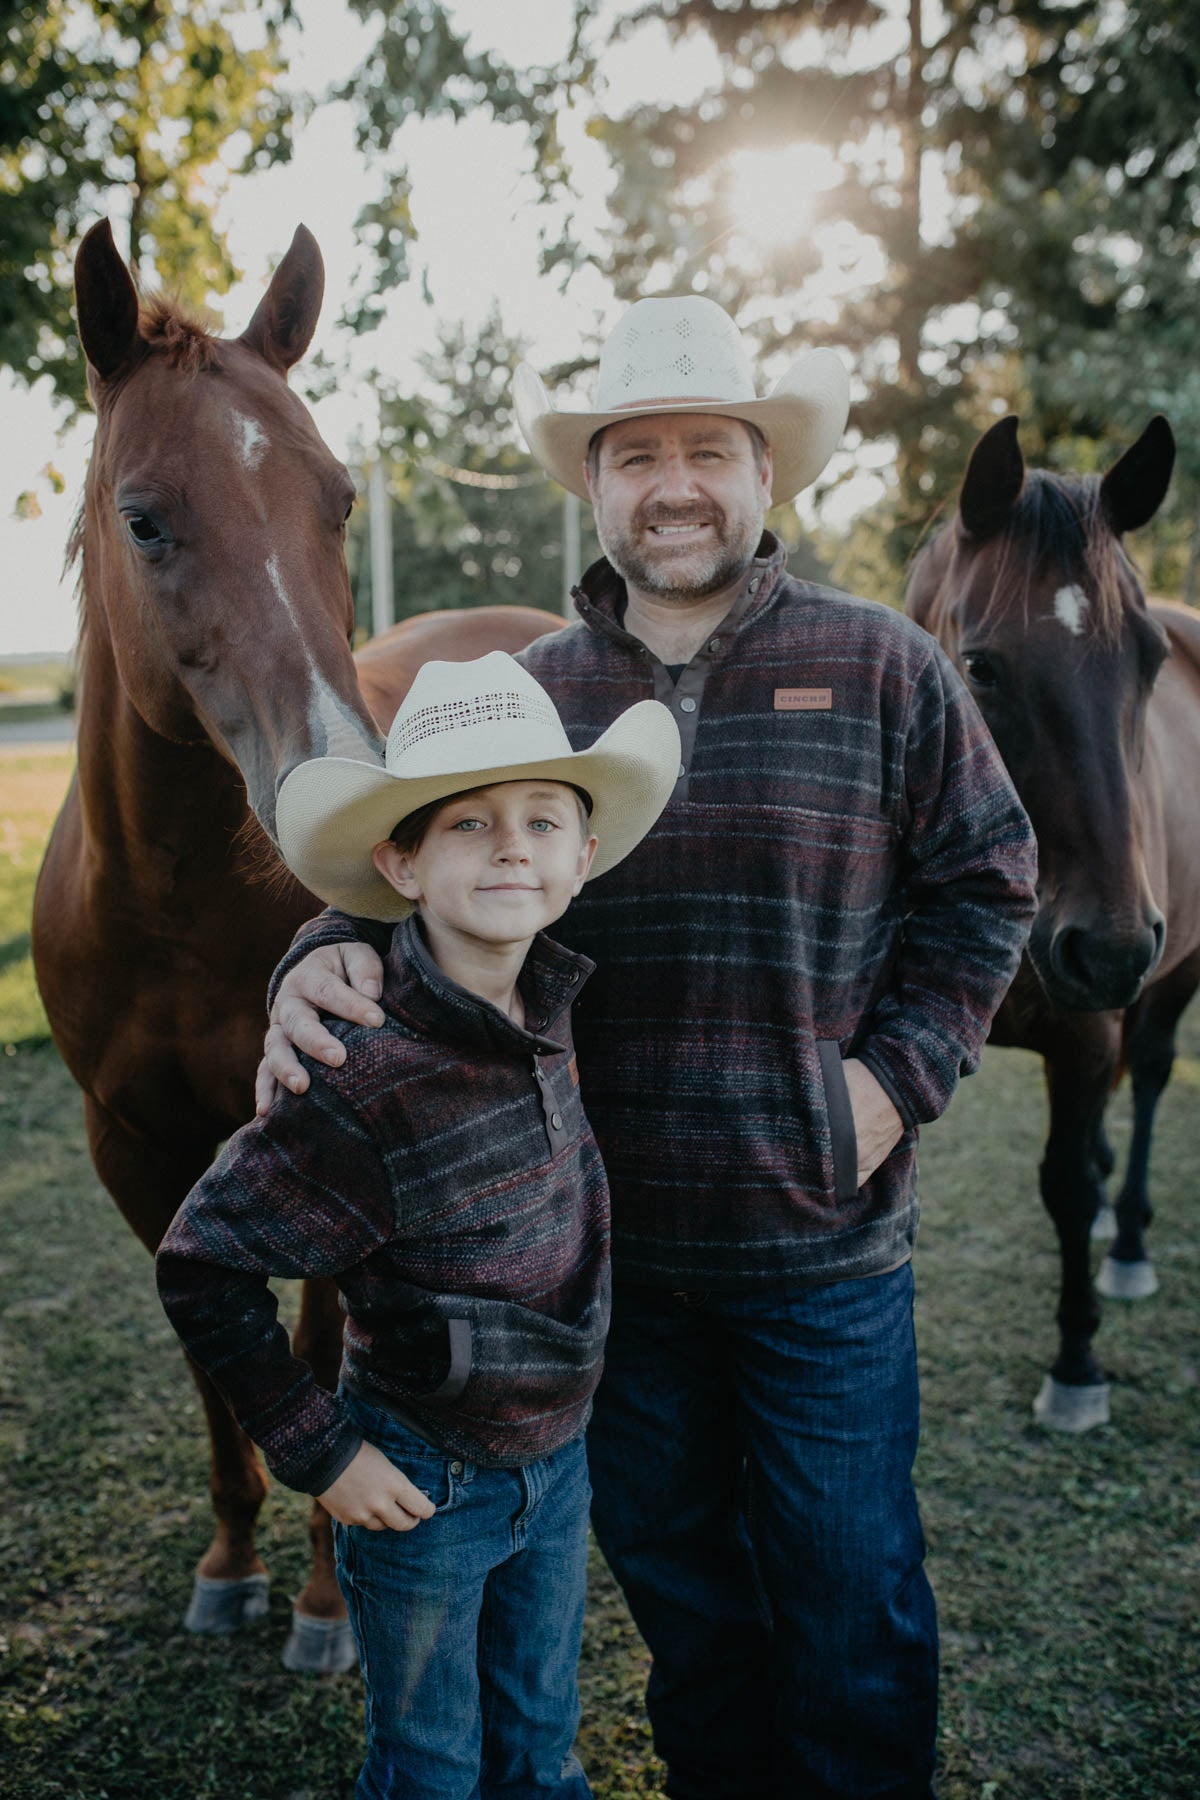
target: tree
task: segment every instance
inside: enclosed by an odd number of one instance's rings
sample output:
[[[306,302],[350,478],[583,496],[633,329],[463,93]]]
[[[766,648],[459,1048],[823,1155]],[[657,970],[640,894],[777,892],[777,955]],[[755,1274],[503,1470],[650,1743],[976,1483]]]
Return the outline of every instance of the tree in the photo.
[[[1019,353],[1026,402],[1025,438],[1036,457],[1061,466],[1104,467],[1158,409],[1171,417],[1180,454],[1173,500],[1152,527],[1151,581],[1160,586],[1182,585],[1194,603],[1200,583],[1200,313],[1195,300],[1200,265],[1200,14],[1184,0],[1128,0],[1124,4],[1066,9],[1053,40],[1046,33],[1040,59],[1027,57],[1011,79],[1006,132],[974,147],[982,175],[976,233],[990,248],[992,298]],[[963,104],[962,135],[970,135],[969,105]]]
[[[438,350],[419,359],[426,382],[415,395],[386,397],[381,408],[383,450],[388,461],[393,508],[393,552],[397,619],[429,610],[491,604],[521,604],[559,613],[563,594],[562,493],[523,450],[511,406],[512,375],[523,353],[521,344],[507,335],[495,313],[473,339],[460,325],[442,329]],[[350,547],[360,625],[370,628],[365,522],[355,514]],[[583,565],[598,554],[589,512],[583,509]]]
[[[462,118],[483,108],[498,122],[523,124],[529,133],[532,164],[546,194],[561,188],[566,178],[558,132],[558,116],[588,72],[575,45],[564,63],[519,71],[493,53],[472,51],[465,34],[456,29],[444,0],[349,0],[350,9],[366,21],[378,20],[380,33],[359,69],[337,90],[336,98],[349,102],[355,110],[357,144],[382,182],[381,194],[360,210],[356,223],[365,254],[362,288],[345,321],[357,332],[373,329],[382,318],[387,291],[409,275],[408,250],[413,237],[407,170],[393,159],[394,140],[403,125],[413,116]]]
[[[82,358],[71,323],[71,252],[83,226],[109,206],[113,190],[129,194],[128,259],[135,273],[168,282],[194,305],[227,290],[237,275],[212,215],[221,178],[289,155],[292,102],[275,84],[281,71],[279,28],[292,14],[287,0],[52,0],[40,7],[23,0],[0,0],[0,362],[28,383],[48,374],[60,396],[78,406],[84,398]]]

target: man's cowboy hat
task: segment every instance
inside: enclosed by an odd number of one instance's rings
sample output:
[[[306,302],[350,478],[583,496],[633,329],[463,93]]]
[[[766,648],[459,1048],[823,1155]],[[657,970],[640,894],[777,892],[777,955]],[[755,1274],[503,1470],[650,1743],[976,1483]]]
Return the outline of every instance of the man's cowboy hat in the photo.
[[[601,354],[592,412],[556,412],[540,378],[528,363],[519,366],[514,380],[514,402],[519,425],[535,458],[562,487],[587,499],[583,468],[591,438],[604,427],[631,417],[690,412],[730,415],[757,425],[773,452],[772,505],[786,501],[816,480],[838,445],[849,411],[849,378],[840,358],[830,349],[816,349],[799,355],[763,399],[757,398],[748,354],[733,320],[714,302],[699,295],[639,301],[625,313],[608,337]]]
[[[627,709],[588,749],[574,753],[555,707],[544,689],[509,654],[494,652],[466,664],[432,661],[422,666],[388,733],[384,765],[334,756],[309,761],[290,771],[279,791],[276,816],[281,852],[289,867],[310,890],[348,913],[391,922],[407,915],[412,907],[373,866],[371,851],[403,819],[428,804],[466,790],[505,781],[539,778],[567,783],[584,790],[591,799],[591,827],[599,841],[589,878],[605,872],[625,857],[651,828],[669,799],[680,769],[679,731],[668,709],[656,701],[642,701]]]

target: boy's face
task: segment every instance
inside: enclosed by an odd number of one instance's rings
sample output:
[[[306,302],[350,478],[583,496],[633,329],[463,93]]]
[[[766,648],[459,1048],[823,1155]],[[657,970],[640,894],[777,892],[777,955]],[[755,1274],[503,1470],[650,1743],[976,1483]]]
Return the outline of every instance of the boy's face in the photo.
[[[389,841],[374,847],[375,865],[400,894],[418,905],[428,928],[497,947],[525,942],[561,916],[586,879],[597,841],[581,829],[578,797],[568,785],[543,779],[498,783],[448,800],[435,814],[419,847],[408,851]]]

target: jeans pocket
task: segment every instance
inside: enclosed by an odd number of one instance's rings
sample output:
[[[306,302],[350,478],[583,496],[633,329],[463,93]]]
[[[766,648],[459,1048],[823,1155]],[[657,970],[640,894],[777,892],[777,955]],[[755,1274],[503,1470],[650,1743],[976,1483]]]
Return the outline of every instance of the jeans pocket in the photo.
[[[435,1506],[435,1513],[447,1512],[461,1496],[462,1479],[470,1466],[428,1442],[384,1409],[351,1394],[348,1399],[357,1424],[365,1439],[381,1452]]]
[[[834,1196],[837,1201],[853,1200],[858,1192],[857,1168],[858,1164],[856,1131],[840,1046],[837,1040],[818,1039],[816,1047],[824,1090],[831,1143],[834,1178]]]

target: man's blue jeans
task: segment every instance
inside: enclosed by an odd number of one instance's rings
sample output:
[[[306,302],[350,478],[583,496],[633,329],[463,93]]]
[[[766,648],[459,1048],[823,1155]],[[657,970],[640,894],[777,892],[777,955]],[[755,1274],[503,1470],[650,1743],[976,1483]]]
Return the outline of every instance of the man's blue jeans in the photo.
[[[921,1800],[931,1794],[936,1718],[937,1641],[934,1602],[923,1568],[924,1543],[911,1478],[919,1425],[910,1264],[882,1276],[802,1289],[724,1296],[617,1287],[604,1376],[588,1435],[595,1532],[655,1660],[646,1697],[657,1750],[669,1767],[666,1793],[677,1800]]]
[[[343,1392],[362,1430],[437,1505],[435,1514],[406,1533],[334,1525],[337,1571],[357,1645],[366,1691],[367,1757],[356,1785],[356,1800],[588,1800],[591,1791],[572,1749],[579,1716],[576,1676],[586,1589],[586,1534],[589,1491],[583,1440],[578,1438],[545,1459],[516,1470],[489,1470],[445,1456],[385,1413]]]

